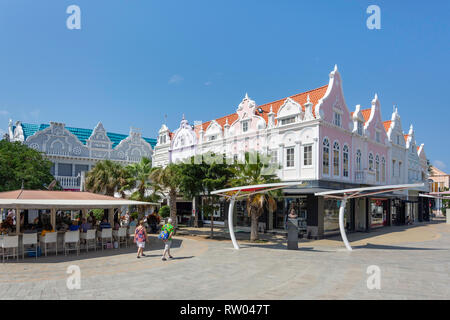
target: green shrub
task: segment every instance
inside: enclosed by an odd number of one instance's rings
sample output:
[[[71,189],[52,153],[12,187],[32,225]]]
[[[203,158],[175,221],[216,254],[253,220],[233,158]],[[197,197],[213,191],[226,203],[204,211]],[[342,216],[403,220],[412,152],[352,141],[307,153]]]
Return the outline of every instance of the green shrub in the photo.
[[[134,212],[132,213],[131,214],[131,218],[132,216],[134,220],[137,220],[139,215],[138,212]]]
[[[159,213],[162,218],[166,218],[170,216],[170,207],[166,205],[165,205],[160,208]]]
[[[96,220],[98,221],[102,221],[104,216],[104,210],[102,209],[93,209],[92,211]]]

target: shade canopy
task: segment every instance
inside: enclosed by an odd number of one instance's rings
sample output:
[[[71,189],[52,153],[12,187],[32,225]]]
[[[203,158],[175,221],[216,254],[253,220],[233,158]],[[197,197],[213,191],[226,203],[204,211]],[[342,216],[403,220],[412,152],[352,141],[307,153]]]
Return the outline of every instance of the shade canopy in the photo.
[[[238,198],[245,197],[252,194],[268,192],[269,191],[280,189],[291,186],[300,186],[305,185],[301,182],[283,182],[279,183],[275,183],[255,185],[250,185],[217,190],[210,193],[213,194],[220,195],[229,198],[233,197]]]
[[[327,198],[343,199],[347,199],[363,197],[378,194],[395,191],[409,189],[413,188],[422,187],[425,185],[422,183],[418,184],[409,184],[393,185],[389,185],[369,187],[358,188],[335,190],[331,191],[321,192],[315,193],[316,196],[323,196]]]
[[[65,208],[70,209],[80,209],[87,208],[91,209],[98,208],[115,208],[123,206],[136,205],[142,206],[151,205],[159,206],[161,204],[157,203],[137,201],[119,198],[87,192],[69,191],[57,191],[35,190],[14,190],[16,191],[0,192],[0,208],[36,209],[43,209],[56,208],[61,209]]]

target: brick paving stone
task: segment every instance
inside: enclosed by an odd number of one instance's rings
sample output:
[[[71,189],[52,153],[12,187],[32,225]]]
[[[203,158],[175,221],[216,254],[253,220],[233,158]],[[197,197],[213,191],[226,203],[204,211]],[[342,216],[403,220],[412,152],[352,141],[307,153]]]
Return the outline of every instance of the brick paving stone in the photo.
[[[0,276],[0,291],[4,293],[1,299],[60,299],[64,300],[83,299],[137,299],[135,293],[138,286],[143,299],[356,299],[450,299],[450,225],[434,222],[418,224],[412,227],[400,227],[401,232],[395,232],[395,227],[386,228],[369,234],[354,233],[348,236],[354,248],[352,252],[346,252],[339,237],[314,241],[299,240],[299,251],[286,250],[283,237],[264,234],[267,243],[253,244],[242,240],[245,234],[239,234],[242,249],[238,251],[232,249],[231,241],[223,240],[218,241],[189,236],[177,236],[172,253],[176,259],[164,262],[160,260],[163,248],[161,242],[153,238],[146,250],[147,258],[136,259],[134,247],[85,253],[78,255],[41,257],[36,261],[32,258],[3,264]],[[69,290],[66,285],[68,265],[78,265],[81,270],[81,290]],[[368,290],[366,283],[368,275],[366,271],[369,265],[378,265],[381,271],[381,290]],[[166,280],[172,283],[170,290],[160,291]]]

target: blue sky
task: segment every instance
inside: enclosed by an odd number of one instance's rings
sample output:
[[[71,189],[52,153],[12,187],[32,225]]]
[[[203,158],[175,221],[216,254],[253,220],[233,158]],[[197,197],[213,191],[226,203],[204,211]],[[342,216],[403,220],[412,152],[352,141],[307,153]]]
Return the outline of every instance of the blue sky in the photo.
[[[205,121],[234,112],[246,92],[258,105],[327,84],[330,70],[337,64],[342,76],[346,101],[352,112],[356,103],[368,108],[375,93],[379,96],[384,120],[390,119],[393,103],[398,106],[404,130],[413,122],[418,143],[425,143],[427,157],[450,172],[450,148],[448,125],[450,117],[449,90],[450,23],[448,17],[449,1],[374,1],[353,0],[307,1],[229,0],[225,1],[73,0],[0,0],[0,130],[6,130],[9,118],[33,123],[64,122],[69,126],[93,128],[100,119],[107,130],[126,134],[131,126],[141,128],[145,136],[155,138],[166,114],[168,127],[175,130],[184,112],[188,121],[200,120]],[[66,28],[67,7],[73,3],[81,7],[81,30],[70,30]],[[381,8],[381,30],[368,30],[366,8],[373,3]]]

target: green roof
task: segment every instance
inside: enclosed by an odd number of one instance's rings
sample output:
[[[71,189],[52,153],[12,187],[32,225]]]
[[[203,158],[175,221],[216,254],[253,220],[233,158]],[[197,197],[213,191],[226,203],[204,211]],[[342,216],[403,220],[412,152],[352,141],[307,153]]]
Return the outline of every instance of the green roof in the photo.
[[[25,140],[30,136],[34,135],[37,132],[45,129],[49,127],[49,124],[39,124],[41,125],[34,124],[22,123],[22,126],[24,134],[24,138]],[[65,127],[68,131],[75,135],[83,144],[86,144],[86,140],[88,140],[92,133],[93,129],[88,129],[69,127]],[[115,148],[120,142],[128,137],[128,135],[115,133],[107,132],[107,135],[113,144],[111,148]],[[150,144],[153,149],[156,144],[156,139],[143,137],[144,140]]]

